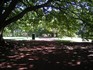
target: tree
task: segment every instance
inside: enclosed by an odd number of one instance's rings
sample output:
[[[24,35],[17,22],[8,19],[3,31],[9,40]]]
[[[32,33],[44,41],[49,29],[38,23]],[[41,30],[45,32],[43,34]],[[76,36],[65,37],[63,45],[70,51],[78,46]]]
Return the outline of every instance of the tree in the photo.
[[[66,36],[73,36],[75,33],[76,29],[72,29],[74,30],[70,29],[73,28],[72,24],[69,24],[69,26],[71,26],[68,30],[67,24],[68,22],[63,23],[65,22],[59,22],[59,19],[56,17],[59,16],[61,17],[61,12],[60,14],[55,12],[55,13],[51,15],[49,14],[42,17],[38,16],[39,15],[35,12],[30,12],[26,14],[21,19],[13,23],[17,23],[15,24],[12,23],[12,24],[8,26],[8,30],[6,27],[6,30],[5,30],[7,34],[8,31],[9,32],[8,36],[10,34],[12,36],[23,36],[22,32],[23,33],[27,34],[27,37],[29,35],[30,37],[32,33],[35,33],[37,37],[38,36],[39,36],[45,33],[46,34],[50,35],[53,34],[59,34],[56,36],[61,36],[59,37]],[[49,18],[47,22],[47,17],[48,17],[51,16],[49,17],[53,19],[49,20]],[[5,32],[4,31],[4,36],[5,35],[8,35],[6,34],[5,33]],[[14,32],[16,31],[22,31],[20,32]]]
[[[46,21],[50,21],[49,22],[54,18],[56,18],[58,22],[56,23],[60,25],[61,25],[60,27],[63,25],[61,24],[65,24],[68,26],[66,26],[68,29],[73,27],[74,28],[70,30],[73,31],[75,29],[77,29],[77,24],[78,26],[80,25],[79,22],[76,21],[80,20],[84,23],[86,23],[86,26],[89,28],[92,24],[92,20],[93,14],[92,16],[93,9],[92,11],[93,7],[93,4],[92,6],[93,1],[91,0],[66,0],[68,1],[62,0],[0,0],[0,41],[1,45],[4,45],[4,41],[2,35],[3,37],[2,33],[3,35],[3,31],[5,27],[13,22],[14,22],[23,17],[26,13],[31,12],[36,12],[38,14],[38,18],[43,18],[41,17],[46,16]],[[36,22],[38,21],[33,20]],[[59,17],[60,15],[60,19]],[[73,26],[70,26],[71,25]],[[87,30],[88,32],[88,29]]]
[[[2,36],[4,28],[8,25],[11,24],[11,23],[16,21],[24,16],[25,14],[26,13],[30,11],[36,11],[36,10],[45,6],[52,1],[43,2],[45,3],[40,5],[38,4],[38,0],[31,0],[33,1],[25,0],[2,0],[0,3],[1,3],[0,6],[0,39],[1,45],[4,45],[4,41]]]

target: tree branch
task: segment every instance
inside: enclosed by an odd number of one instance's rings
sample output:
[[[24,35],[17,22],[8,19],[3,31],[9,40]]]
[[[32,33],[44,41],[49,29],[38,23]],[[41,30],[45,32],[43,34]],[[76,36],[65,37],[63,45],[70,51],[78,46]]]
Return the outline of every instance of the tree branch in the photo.
[[[24,16],[27,12],[32,11],[34,11],[38,9],[46,6],[50,3],[52,2],[52,0],[48,0],[45,4],[34,6],[27,7],[27,8],[17,15],[5,21],[4,27],[11,23],[16,21]]]
[[[4,13],[0,16],[0,22],[6,20],[6,19],[15,7],[18,2],[18,0],[12,0],[11,4],[10,2],[9,8],[8,6]]]

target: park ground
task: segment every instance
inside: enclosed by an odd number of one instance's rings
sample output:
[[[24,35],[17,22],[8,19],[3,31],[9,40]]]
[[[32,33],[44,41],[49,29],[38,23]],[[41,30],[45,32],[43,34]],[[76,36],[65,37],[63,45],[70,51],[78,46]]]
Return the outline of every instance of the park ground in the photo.
[[[0,50],[0,70],[69,70],[67,69],[76,70],[93,70],[92,65],[93,67],[93,43],[89,42],[73,42],[56,40],[52,40],[52,37],[50,41],[46,40],[44,40],[45,38],[41,40],[25,40],[19,39],[21,40],[17,40],[11,39],[13,40],[6,39],[6,43],[8,44],[9,42],[12,46],[13,44],[13,47],[7,47],[8,50],[11,50],[9,51],[5,50],[7,51]]]
[[[54,37],[48,38],[40,37],[42,38],[36,37],[35,40],[41,40],[48,41],[52,41],[56,40],[54,41],[58,40],[62,40],[74,42],[91,42],[91,40],[87,41],[88,40],[82,40],[82,38],[78,37],[66,37],[60,38]],[[4,37],[4,39],[17,40],[32,40],[32,37]]]

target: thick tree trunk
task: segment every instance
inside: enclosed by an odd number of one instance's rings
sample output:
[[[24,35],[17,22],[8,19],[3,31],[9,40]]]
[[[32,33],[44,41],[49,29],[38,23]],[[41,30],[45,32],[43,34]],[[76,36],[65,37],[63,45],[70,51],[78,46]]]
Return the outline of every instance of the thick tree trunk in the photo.
[[[3,29],[1,29],[0,32],[0,46],[5,46],[5,42],[3,38]]]
[[[6,57],[6,55],[10,55],[12,53],[14,52],[10,52],[12,51],[10,50],[14,48],[12,44],[7,44],[3,38],[3,29],[1,29],[0,32],[0,50],[1,54],[0,55],[4,54]]]
[[[1,52],[0,55],[3,55],[1,53],[6,54],[7,52],[7,50],[5,42],[3,38],[3,31],[4,30],[0,29],[0,52]]]

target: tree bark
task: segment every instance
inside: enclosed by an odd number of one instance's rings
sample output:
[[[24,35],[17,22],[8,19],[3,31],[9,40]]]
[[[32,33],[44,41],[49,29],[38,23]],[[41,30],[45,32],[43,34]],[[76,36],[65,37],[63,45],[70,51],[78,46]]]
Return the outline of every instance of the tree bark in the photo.
[[[5,46],[5,42],[3,38],[3,29],[0,29],[0,46]]]
[[[12,51],[10,50],[14,48],[13,45],[9,44],[7,44],[3,38],[3,33],[4,29],[0,29],[0,52],[6,56],[7,55],[9,55],[14,52],[10,52]]]

